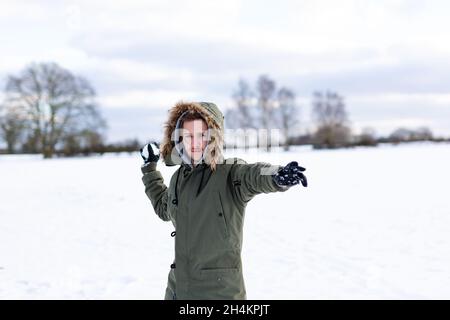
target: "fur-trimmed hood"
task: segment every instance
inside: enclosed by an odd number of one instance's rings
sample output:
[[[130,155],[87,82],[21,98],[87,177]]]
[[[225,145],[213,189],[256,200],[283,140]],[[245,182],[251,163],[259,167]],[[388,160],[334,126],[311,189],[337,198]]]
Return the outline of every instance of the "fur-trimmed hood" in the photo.
[[[177,135],[175,131],[177,123],[181,116],[187,113],[199,113],[207,123],[209,134],[209,140],[204,153],[204,162],[210,166],[213,172],[217,164],[223,162],[223,148],[224,126],[224,117],[222,113],[214,103],[208,102],[190,102],[178,101],[169,111],[169,115],[164,128],[164,135],[160,147],[161,156],[166,165],[171,166],[184,163],[175,145],[182,142],[176,141]]]

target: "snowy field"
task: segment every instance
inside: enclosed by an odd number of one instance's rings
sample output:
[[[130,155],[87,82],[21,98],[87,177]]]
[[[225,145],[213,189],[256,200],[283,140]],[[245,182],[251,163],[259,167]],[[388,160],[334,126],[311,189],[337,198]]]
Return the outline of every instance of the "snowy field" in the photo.
[[[297,186],[286,192],[256,196],[248,206],[244,226],[243,269],[248,299],[450,299],[450,144],[416,143],[407,145],[341,150],[312,150],[308,147],[295,148],[288,152],[258,153],[254,151],[233,153],[249,162],[262,161],[283,165],[294,159],[307,168],[308,188]],[[0,156],[0,299],[163,299],[167,278],[174,255],[174,240],[170,235],[172,224],[158,219],[144,191],[140,169],[141,159],[137,153],[83,158],[42,160],[39,156]],[[166,167],[161,163],[159,167],[167,183],[177,167]]]

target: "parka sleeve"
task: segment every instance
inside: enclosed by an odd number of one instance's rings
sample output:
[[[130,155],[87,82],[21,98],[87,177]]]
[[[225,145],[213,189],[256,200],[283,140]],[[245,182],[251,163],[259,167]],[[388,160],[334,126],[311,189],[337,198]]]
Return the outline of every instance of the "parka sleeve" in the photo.
[[[232,180],[233,188],[235,194],[238,199],[245,204],[252,199],[255,195],[263,193],[283,192],[291,188],[287,186],[278,186],[273,179],[272,174],[276,173],[281,166],[277,165],[271,165],[270,163],[262,162],[257,162],[249,165],[246,161],[237,158],[230,171],[230,175]]]
[[[145,192],[147,196],[150,200],[153,206],[155,213],[164,221],[170,221],[170,217],[167,210],[168,192],[167,187],[164,183],[164,181],[160,171],[156,170],[156,163],[148,163],[150,164],[140,167],[143,174],[142,178],[145,188]]]

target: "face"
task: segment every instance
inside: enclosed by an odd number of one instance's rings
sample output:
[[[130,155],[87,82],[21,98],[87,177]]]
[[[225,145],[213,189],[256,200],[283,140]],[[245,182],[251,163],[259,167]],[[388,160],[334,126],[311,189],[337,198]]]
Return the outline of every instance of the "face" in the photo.
[[[208,128],[206,123],[201,119],[196,119],[194,120],[188,120],[183,123],[182,131],[183,135],[183,141],[184,147],[188,155],[193,161],[197,162],[201,158],[203,151],[207,145],[207,130]]]

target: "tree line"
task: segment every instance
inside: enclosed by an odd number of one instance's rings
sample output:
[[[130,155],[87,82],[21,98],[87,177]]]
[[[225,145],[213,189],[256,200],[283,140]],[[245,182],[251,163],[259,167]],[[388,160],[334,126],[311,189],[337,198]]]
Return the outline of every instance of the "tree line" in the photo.
[[[430,129],[426,127],[412,128],[400,128],[396,129],[386,137],[377,137],[374,128],[366,127],[358,134],[353,133],[344,97],[340,94],[332,90],[318,91],[313,92],[311,99],[311,112],[314,129],[308,129],[306,133],[300,134],[301,129],[300,114],[301,107],[296,100],[296,96],[293,90],[284,86],[277,88],[276,82],[267,75],[260,75],[253,87],[244,79],[240,79],[232,95],[234,106],[226,111],[225,119],[228,129],[254,129],[266,132],[275,129],[280,130],[282,143],[286,151],[292,145],[310,144],[316,149],[327,148],[335,148],[359,146],[375,146],[379,143],[398,143],[416,141],[450,141],[450,138],[443,138],[435,137]],[[257,146],[269,143],[270,150],[270,138],[263,136],[261,140],[257,137]]]
[[[88,80],[54,63],[31,63],[17,74],[7,76],[0,108],[0,139],[6,143],[6,150],[0,150],[0,153],[40,153],[45,158],[61,156],[88,155],[92,153],[119,152],[133,152],[138,150],[142,143],[136,139],[106,144],[107,122],[101,114],[99,106],[95,101],[96,92]],[[285,149],[292,145],[309,144],[316,148],[335,148],[361,145],[374,146],[381,142],[398,143],[412,141],[450,141],[447,139],[434,137],[430,129],[424,127],[415,129],[399,128],[386,137],[376,137],[374,128],[365,128],[361,134],[352,134],[348,113],[343,96],[334,91],[314,92],[311,99],[312,113],[315,129],[301,134],[300,107],[293,90],[285,86],[278,87],[275,81],[266,75],[260,75],[253,88],[245,79],[240,79],[232,93],[233,107],[225,111],[225,122],[228,129],[249,129],[268,132],[273,129],[278,129]],[[264,137],[257,136],[257,146],[264,145],[270,149],[274,142],[269,134]],[[250,138],[244,135],[243,140]],[[243,141],[246,146],[248,141]]]

